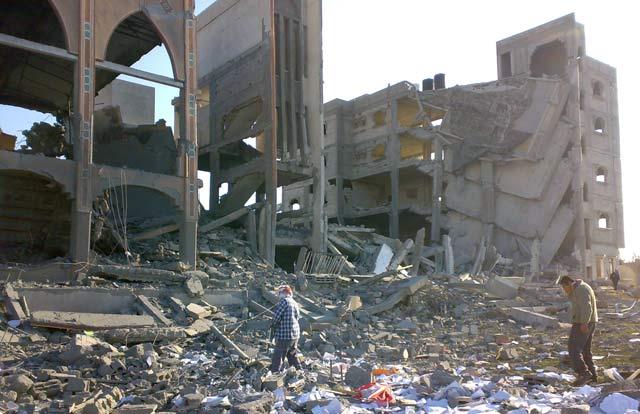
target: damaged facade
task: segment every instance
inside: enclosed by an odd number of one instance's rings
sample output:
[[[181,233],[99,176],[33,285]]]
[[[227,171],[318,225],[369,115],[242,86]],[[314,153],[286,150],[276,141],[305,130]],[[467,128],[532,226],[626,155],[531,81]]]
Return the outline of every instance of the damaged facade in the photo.
[[[198,84],[200,88],[198,140],[200,170],[211,172],[210,209],[215,218],[240,210],[254,195],[256,203],[249,213],[248,225],[252,234],[257,223],[258,244],[261,255],[273,263],[276,244],[288,242],[277,237],[276,226],[277,204],[277,188],[305,180],[310,183],[306,195],[308,211],[313,218],[303,236],[297,239],[296,244],[307,244],[317,251],[324,250],[325,231],[324,206],[324,176],[322,122],[322,77],[321,0],[221,1],[216,2],[198,16]],[[227,190],[226,194],[219,193],[223,184]]]
[[[181,258],[187,263],[196,264],[196,228],[198,216],[197,192],[195,30],[192,0],[124,0],[115,8],[111,2],[87,0],[77,1],[43,0],[3,1],[0,23],[0,60],[3,70],[0,80],[0,103],[51,113],[60,114],[62,137],[56,144],[74,148],[62,157],[60,151],[44,150],[15,151],[11,148],[0,151],[0,188],[2,203],[0,238],[4,261],[23,261],[26,252],[45,252],[41,260],[65,255],[77,263],[88,263],[99,210],[95,208],[116,188],[122,194],[139,191],[160,195],[176,211],[171,221],[178,222],[181,232]],[[120,84],[114,80],[120,73],[179,88],[179,128],[175,132],[163,125],[125,125],[129,123],[144,123],[153,117],[153,106],[142,111],[129,103],[120,108],[110,106],[95,112],[96,103],[112,105],[111,98]],[[155,47],[164,44],[174,69],[171,78],[129,67]],[[141,116],[129,116],[130,109],[136,109]]]
[[[616,76],[615,69],[586,55],[584,29],[571,14],[501,41],[497,43],[498,81],[446,88],[442,73],[424,81],[421,90],[406,81],[350,101],[334,100],[324,105],[325,156],[327,160],[327,217],[341,224],[364,224],[395,238],[413,237],[416,228],[427,225],[433,245],[439,243],[444,233],[451,238],[457,269],[475,269],[488,254],[496,254],[519,265],[524,273],[534,277],[554,263],[583,272],[588,279],[607,276],[618,262],[618,249],[624,246]],[[302,182],[285,188],[282,209],[309,208],[304,196],[308,183]]]
[[[44,126],[23,149],[14,149],[15,137],[0,133],[0,412],[102,414],[207,413],[352,413],[399,412],[419,414],[452,412],[541,413],[635,412],[640,405],[639,332],[640,309],[638,281],[623,276],[622,291],[610,289],[606,280],[594,281],[602,323],[593,342],[599,367],[592,385],[572,389],[563,324],[574,320],[555,282],[529,280],[555,263],[601,276],[623,241],[615,70],[584,55],[584,30],[570,15],[498,43],[498,81],[446,88],[443,73],[425,80],[421,90],[406,81],[352,101],[322,102],[321,0],[218,0],[194,21],[192,0],[117,0],[118,8],[106,0],[4,0],[0,6],[0,102],[59,114],[57,124]],[[270,335],[281,300],[295,300],[302,368],[272,372],[268,362],[276,344]],[[154,118],[153,90],[113,79],[120,73],[181,88],[175,100],[176,128]],[[175,71],[172,79],[128,67],[161,42],[166,46]],[[205,211],[197,204],[197,168],[211,173],[210,210]],[[293,273],[274,265],[277,247],[296,253]],[[291,299],[277,296],[285,284],[295,291]]]

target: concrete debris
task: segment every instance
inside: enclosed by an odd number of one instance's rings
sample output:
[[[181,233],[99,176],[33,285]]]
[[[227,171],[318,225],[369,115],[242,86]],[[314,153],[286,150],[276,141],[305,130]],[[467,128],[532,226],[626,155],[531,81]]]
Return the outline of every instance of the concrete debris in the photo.
[[[640,385],[637,283],[626,277],[618,291],[610,288],[605,276],[618,265],[617,249],[623,243],[615,70],[584,55],[584,29],[571,15],[498,43],[498,81],[445,88],[444,73],[424,80],[422,91],[406,81],[349,102],[336,100],[323,105],[321,1],[266,2],[257,10],[250,0],[216,1],[194,21],[190,0],[149,1],[120,9],[103,0],[81,10],[78,1],[35,17],[18,0],[2,10],[9,29],[32,30],[28,37],[2,34],[3,49],[15,46],[77,60],[78,70],[62,65],[50,74],[50,61],[30,62],[26,51],[4,54],[7,84],[0,97],[32,109],[61,113],[53,129],[37,123],[28,134],[28,147],[14,151],[14,137],[0,134],[0,199],[4,200],[0,231],[0,345],[0,413],[125,414],[181,413],[234,414],[457,413],[625,413],[640,406]],[[595,287],[601,319],[593,343],[596,378],[579,377],[575,388],[566,342],[573,320],[555,279],[577,273]],[[269,369],[275,346],[270,331],[282,285],[291,286],[299,308],[300,338],[290,350],[302,363],[274,373]],[[164,120],[153,120],[153,90],[114,79],[121,72],[177,87],[175,136]],[[177,79],[150,74],[109,61],[134,62],[165,41]],[[62,25],[71,40],[94,34],[97,47],[66,50],[65,42],[47,32],[54,20]],[[199,207],[197,171],[210,172],[209,211]],[[594,171],[597,192],[585,172]]]
[[[190,297],[199,297],[204,294],[204,290],[200,278],[195,276],[191,276],[185,282],[185,288]]]
[[[70,312],[48,311],[37,311],[32,313],[30,321],[33,326],[63,329],[74,330],[72,331],[95,330],[144,327],[154,326],[156,323],[153,317],[148,315],[129,315],[107,314]]]
[[[485,287],[488,292],[493,295],[499,298],[506,299],[515,299],[518,295],[518,290],[519,286],[511,280],[501,277],[497,276],[491,278],[485,283]]]
[[[212,313],[210,309],[206,308],[195,303],[190,303],[190,304],[186,306],[186,310],[189,315],[196,319],[205,318],[211,315]]]
[[[509,311],[510,316],[519,321],[524,323],[536,325],[551,328],[557,328],[560,326],[560,322],[555,318],[539,313],[532,309],[528,309],[520,307],[511,307]]]
[[[353,364],[346,372],[344,379],[344,383],[350,387],[356,389],[362,386],[370,383],[372,379],[372,373],[370,368],[368,369],[362,368]]]

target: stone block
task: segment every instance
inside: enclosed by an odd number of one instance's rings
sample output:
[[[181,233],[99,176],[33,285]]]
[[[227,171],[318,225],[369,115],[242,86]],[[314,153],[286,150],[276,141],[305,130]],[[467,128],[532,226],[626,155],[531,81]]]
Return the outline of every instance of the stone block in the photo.
[[[115,410],[114,410],[112,414],[154,414],[156,411],[158,406],[155,404],[135,404],[133,405],[125,405]]]
[[[568,407],[562,407],[561,410],[561,414],[587,414],[589,413],[591,409],[590,405],[586,404],[581,404],[583,405],[575,405]]]
[[[269,414],[274,403],[275,399],[272,393],[268,392],[269,393],[264,393],[258,398],[254,400],[236,404],[231,408],[231,414]]]
[[[185,281],[185,289],[190,297],[199,297],[204,295],[204,289],[201,280],[197,276],[193,276]]]
[[[69,378],[65,387],[65,391],[74,393],[85,392],[89,392],[89,381],[83,380],[82,378],[78,378],[72,377],[74,378]]]
[[[21,374],[16,375],[12,375],[7,378],[6,383],[9,389],[16,392],[16,393],[21,394],[28,392],[32,387],[34,383],[28,376]]]
[[[371,371],[354,365],[351,365],[347,371],[345,377],[345,384],[349,386],[354,389],[362,386],[371,382]]]
[[[209,309],[205,308],[204,307],[194,303],[192,303],[188,305],[187,304],[186,309],[187,313],[194,318],[198,319],[203,318],[205,318],[211,315],[211,311]]]

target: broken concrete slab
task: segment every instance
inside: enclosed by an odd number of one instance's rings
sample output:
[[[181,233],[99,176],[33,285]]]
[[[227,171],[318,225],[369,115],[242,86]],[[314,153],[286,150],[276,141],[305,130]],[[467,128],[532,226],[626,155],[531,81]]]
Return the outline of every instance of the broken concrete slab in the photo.
[[[396,253],[389,264],[386,270],[395,270],[402,263],[414,244],[414,241],[411,239],[406,239],[402,246]]]
[[[15,291],[12,285],[9,282],[5,287],[5,295],[4,302],[5,308],[11,319],[18,320],[25,320],[28,318],[20,302],[20,298],[19,294]]]
[[[146,296],[142,295],[137,295],[137,299],[138,299],[140,303],[142,308],[152,316],[161,324],[165,326],[169,326],[173,323],[166,317],[165,317],[161,310],[158,309]]]
[[[191,276],[186,280],[184,285],[187,292],[190,297],[201,297],[204,293],[204,289],[201,282],[200,278],[195,276]]]
[[[507,313],[515,320],[529,324],[543,326],[549,328],[556,328],[560,327],[560,323],[557,319],[537,312],[526,308],[520,307],[513,307],[507,309]]]
[[[372,315],[390,310],[403,300],[412,295],[430,283],[429,278],[425,276],[420,277],[415,277],[410,279],[398,287],[400,289],[394,293],[381,303],[364,308],[358,312],[364,312],[370,315]]]
[[[393,257],[393,250],[386,244],[382,244],[379,249],[376,256],[373,273],[378,274],[382,273],[388,270],[389,265]]]
[[[158,408],[158,404],[127,404],[115,409],[112,414],[154,414]]]
[[[205,233],[232,222],[242,217],[249,212],[250,209],[247,207],[243,207],[225,216],[202,225],[198,229],[199,233]]]
[[[245,360],[250,360],[251,358],[237,345],[225,335],[216,327],[212,325],[211,329],[218,337],[223,343],[226,346],[227,350],[238,355],[241,358]]]
[[[519,285],[510,280],[502,277],[496,276],[489,279],[485,284],[485,288],[487,292],[494,296],[498,297],[502,299],[514,299],[518,294]]]
[[[146,315],[97,314],[72,312],[44,311],[37,311],[32,313],[30,321],[33,326],[79,331],[88,330],[97,330],[139,327],[146,327],[155,326],[156,323],[153,317]]]
[[[371,370],[363,368],[352,364],[346,372],[344,382],[353,389],[358,388],[371,382],[372,377]]]
[[[187,277],[179,273],[167,270],[129,266],[107,265],[91,265],[88,270],[88,274],[107,277],[112,277],[121,280],[140,282],[145,282],[184,283]]]
[[[171,341],[181,339],[186,337],[185,329],[180,327],[164,327],[152,328],[134,328],[112,329],[103,330],[96,333],[96,335],[110,343],[123,343],[132,344],[145,342],[162,341]]]
[[[271,409],[275,400],[273,393],[264,393],[254,399],[246,402],[235,404],[231,409],[231,414],[266,414],[270,413]]]
[[[204,318],[211,316],[212,312],[210,309],[206,308],[195,303],[190,303],[185,308],[188,314],[193,317],[197,319]]]

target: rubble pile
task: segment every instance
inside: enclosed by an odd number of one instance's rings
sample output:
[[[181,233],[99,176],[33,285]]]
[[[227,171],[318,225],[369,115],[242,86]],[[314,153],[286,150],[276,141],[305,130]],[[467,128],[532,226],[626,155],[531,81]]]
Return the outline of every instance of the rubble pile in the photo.
[[[132,413],[176,412],[235,413],[355,413],[390,412],[413,413],[473,412],[530,413],[581,413],[595,410],[609,414],[637,410],[640,399],[640,347],[640,306],[629,295],[606,288],[597,289],[602,316],[595,346],[601,382],[574,389],[566,348],[568,312],[557,286],[544,282],[523,284],[523,277],[503,277],[483,270],[477,274],[448,274],[434,270],[425,256],[415,255],[412,243],[392,241],[365,229],[331,229],[334,264],[341,260],[340,273],[322,273],[322,261],[304,250],[293,274],[270,266],[254,255],[242,229],[219,227],[199,235],[200,260],[196,270],[178,262],[178,246],[170,233],[129,244],[130,254],[95,257],[97,263],[77,271],[74,280],[56,284],[28,269],[4,282],[4,316],[1,320],[0,410],[9,412]],[[272,373],[268,371],[272,346],[268,333],[272,309],[278,300],[273,290],[284,283],[293,286],[302,313],[300,347],[303,369]],[[349,256],[341,256],[339,248],[351,250]],[[413,262],[422,269],[413,273]]]

